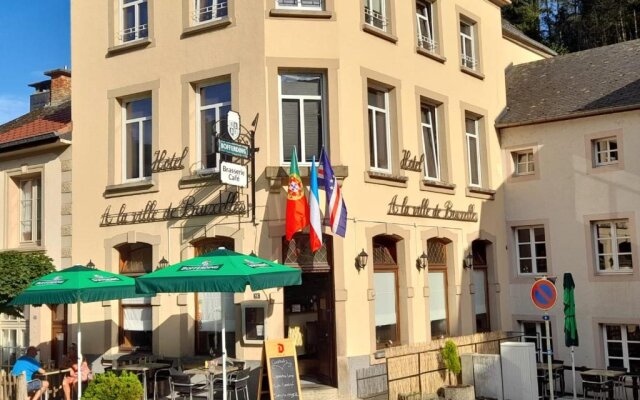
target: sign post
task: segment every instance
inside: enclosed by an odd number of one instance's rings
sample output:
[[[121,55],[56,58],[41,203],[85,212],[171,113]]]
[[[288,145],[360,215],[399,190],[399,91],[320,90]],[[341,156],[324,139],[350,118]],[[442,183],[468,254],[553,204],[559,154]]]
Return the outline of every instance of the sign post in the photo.
[[[536,281],[531,288],[531,299],[536,307],[544,311],[543,319],[545,322],[545,327],[547,346],[547,359],[550,399],[554,400],[554,386],[552,362],[553,354],[551,344],[549,316],[547,311],[553,307],[557,299],[557,291],[555,285],[549,280],[545,277]]]

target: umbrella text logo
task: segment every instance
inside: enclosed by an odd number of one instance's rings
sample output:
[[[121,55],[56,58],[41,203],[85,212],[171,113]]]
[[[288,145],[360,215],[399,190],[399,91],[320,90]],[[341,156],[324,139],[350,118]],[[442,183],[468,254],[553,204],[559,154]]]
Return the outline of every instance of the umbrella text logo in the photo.
[[[91,281],[96,283],[111,282],[120,281],[121,279],[117,277],[107,277],[100,275],[96,274],[90,279]]]
[[[43,280],[39,281],[34,285],[37,286],[58,285],[60,285],[67,281],[60,276],[55,276],[54,278],[47,280]]]
[[[222,266],[222,264],[212,264],[211,265],[209,261],[204,261],[198,266],[183,266],[178,269],[178,271],[182,271],[186,272],[191,271],[204,271],[219,270]]]
[[[263,268],[270,267],[270,265],[264,262],[253,262],[249,260],[245,260],[244,263],[248,266],[252,268]]]

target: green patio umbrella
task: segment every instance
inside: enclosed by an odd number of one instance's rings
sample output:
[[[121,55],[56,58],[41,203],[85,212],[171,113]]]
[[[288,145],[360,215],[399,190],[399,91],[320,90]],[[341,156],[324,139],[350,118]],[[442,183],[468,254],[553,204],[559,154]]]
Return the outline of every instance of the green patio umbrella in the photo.
[[[32,282],[30,286],[22,292],[9,303],[13,305],[69,304],[77,304],[78,329],[77,334],[78,366],[78,375],[82,377],[81,326],[81,303],[149,296],[154,294],[149,292],[143,295],[136,292],[135,282],[133,278],[79,265],[76,265],[63,270],[54,272],[44,276]],[[78,400],[82,397],[82,387],[78,384]]]
[[[135,280],[140,293],[148,292],[157,293],[167,292],[172,293],[197,292],[244,292],[249,285],[253,291],[257,290],[301,284],[301,273],[299,269],[293,268],[255,256],[249,256],[222,248],[212,252],[174,264],[139,277]],[[223,376],[223,400],[227,398],[226,353],[225,324],[224,307],[222,307],[222,354]]]
[[[573,378],[573,396],[575,400],[577,396],[575,373],[575,367],[574,348],[579,345],[579,341],[576,322],[575,313],[576,310],[574,294],[575,286],[571,273],[565,273],[563,277],[563,294],[564,312],[565,318],[564,323],[565,341],[565,345],[571,349],[572,370]]]

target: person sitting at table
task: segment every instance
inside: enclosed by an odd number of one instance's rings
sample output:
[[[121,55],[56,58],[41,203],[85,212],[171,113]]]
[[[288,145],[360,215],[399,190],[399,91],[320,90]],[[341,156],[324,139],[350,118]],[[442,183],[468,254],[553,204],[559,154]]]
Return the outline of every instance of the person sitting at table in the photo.
[[[44,392],[45,393],[49,386],[48,382],[33,378],[34,373],[44,374],[45,370],[41,366],[40,362],[35,358],[39,350],[35,346],[30,346],[27,350],[26,354],[16,360],[16,361],[11,372],[11,375],[18,376],[24,373],[27,381],[27,392],[30,400],[39,400]]]
[[[73,344],[69,350],[68,354],[63,363],[64,367],[70,369],[69,374],[64,377],[62,384],[65,400],[71,400],[71,390],[74,385],[77,385],[78,379],[77,349]],[[91,371],[85,358],[83,359],[81,372],[82,376],[82,382],[88,382]]]

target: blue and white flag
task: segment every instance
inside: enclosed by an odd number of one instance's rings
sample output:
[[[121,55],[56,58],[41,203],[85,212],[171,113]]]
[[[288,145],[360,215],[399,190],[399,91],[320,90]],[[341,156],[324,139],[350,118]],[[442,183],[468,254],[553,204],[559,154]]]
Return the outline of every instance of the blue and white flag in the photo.
[[[332,232],[344,238],[346,233],[347,210],[337,178],[335,176],[326,153],[323,148],[321,152],[320,163],[318,170],[318,184],[322,183],[326,194],[325,224],[331,227]]]

